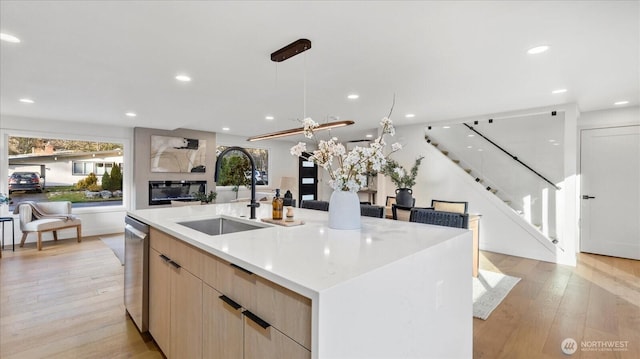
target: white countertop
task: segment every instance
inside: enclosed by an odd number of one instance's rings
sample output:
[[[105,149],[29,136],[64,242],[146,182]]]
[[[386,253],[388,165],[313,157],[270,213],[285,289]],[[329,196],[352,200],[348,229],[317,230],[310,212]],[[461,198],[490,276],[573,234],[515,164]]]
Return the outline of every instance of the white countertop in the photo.
[[[327,228],[328,212],[294,208],[295,219],[305,220],[305,225],[290,227],[271,225],[261,222],[259,218],[271,218],[271,204],[262,204],[257,210],[257,220],[249,220],[249,210],[244,203],[226,203],[209,205],[136,210],[127,213],[133,217],[205,251],[238,265],[285,287],[311,298],[316,298],[323,291],[394,262],[443,243],[448,240],[465,234],[468,230],[367,217],[363,217],[361,230],[335,230]],[[221,216],[254,222],[269,228],[215,236],[211,236],[176,223],[179,222],[219,217]]]

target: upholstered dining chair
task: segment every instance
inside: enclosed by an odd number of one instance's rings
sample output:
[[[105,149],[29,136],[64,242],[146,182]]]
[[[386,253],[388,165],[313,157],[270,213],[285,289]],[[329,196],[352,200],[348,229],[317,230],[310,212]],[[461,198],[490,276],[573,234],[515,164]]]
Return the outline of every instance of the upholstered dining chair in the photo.
[[[392,211],[392,205],[396,203],[396,197],[392,196],[388,196],[386,197],[385,208],[385,217],[388,218],[393,218]]]
[[[440,211],[429,208],[412,208],[410,211],[409,221],[412,222],[430,224],[459,228],[468,228],[468,214],[464,214],[452,212]]]
[[[370,217],[383,218],[384,216],[385,211],[385,207],[367,204],[361,204],[360,206],[361,212],[361,216],[366,216]]]
[[[464,201],[449,201],[433,199],[431,203],[431,207],[438,211],[454,212],[455,213],[466,214],[468,210],[468,202]]]
[[[303,200],[300,204],[300,208],[303,208],[317,210],[328,211],[329,209],[329,202],[325,201],[313,200]]]
[[[408,207],[399,205],[395,204],[392,204],[392,218],[395,220],[405,221],[409,221],[410,217],[410,214],[412,207]]]

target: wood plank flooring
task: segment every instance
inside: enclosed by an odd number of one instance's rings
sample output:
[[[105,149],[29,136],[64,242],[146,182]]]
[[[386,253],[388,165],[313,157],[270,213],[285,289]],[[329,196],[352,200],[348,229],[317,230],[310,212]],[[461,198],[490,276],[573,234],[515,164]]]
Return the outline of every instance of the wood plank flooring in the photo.
[[[579,253],[577,267],[571,267],[481,251],[480,268],[520,277],[521,281],[486,321],[474,318],[474,358],[640,358],[640,261]],[[163,358],[152,339],[141,336],[125,313],[123,302],[123,268],[111,250],[96,237],[87,237],[79,244],[73,239],[45,243],[43,252],[39,252],[29,243],[13,252],[5,250],[0,261],[0,359],[63,358]],[[569,357],[562,353],[560,345],[567,336],[576,339],[579,348],[581,341],[628,341],[626,351],[578,351]]]
[[[163,358],[153,341],[147,336],[141,336],[132,321],[127,318],[123,301],[123,268],[113,252],[97,237],[85,237],[81,244],[72,239],[44,243],[43,251],[38,252],[34,243],[27,243],[24,248],[17,248],[15,253],[5,250],[0,261],[0,359],[60,358]]]
[[[630,358],[640,358],[640,261],[580,253],[576,267],[566,266],[481,251],[480,268],[523,278],[486,321],[474,318],[474,358]],[[580,349],[582,342],[626,341],[627,347],[622,351],[609,351],[603,350],[589,351]],[[565,338],[573,338],[577,343],[577,351],[569,356],[562,353],[561,344]]]

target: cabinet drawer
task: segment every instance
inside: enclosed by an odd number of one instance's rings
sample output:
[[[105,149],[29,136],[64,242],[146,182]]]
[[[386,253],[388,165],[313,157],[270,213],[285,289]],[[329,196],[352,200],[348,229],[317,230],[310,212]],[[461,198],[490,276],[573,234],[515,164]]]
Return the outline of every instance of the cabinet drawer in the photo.
[[[257,315],[272,325],[287,336],[291,338],[306,348],[311,349],[311,300],[301,295],[265,279],[258,276],[255,281],[255,289],[256,297],[251,310]]]
[[[255,306],[256,294],[256,275],[219,258],[216,264],[216,284],[212,286],[224,294],[241,304],[246,308],[252,308]]]
[[[162,254],[168,257],[174,262],[178,264],[199,278],[202,276],[203,268],[202,264],[204,253],[181,240],[167,234],[152,227],[150,230],[150,246],[161,254]]]
[[[151,226],[149,237],[150,243],[150,247],[154,249],[160,253],[167,255],[170,250],[171,241],[174,240],[172,237],[158,230]]]
[[[244,335],[244,359],[311,359],[311,352],[272,326],[265,329],[245,316],[244,321],[245,326]]]

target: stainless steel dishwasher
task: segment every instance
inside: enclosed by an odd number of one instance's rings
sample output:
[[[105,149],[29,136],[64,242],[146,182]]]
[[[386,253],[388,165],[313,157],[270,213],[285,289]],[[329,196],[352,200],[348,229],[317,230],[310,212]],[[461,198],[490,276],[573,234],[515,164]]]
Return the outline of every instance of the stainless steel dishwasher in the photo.
[[[149,236],[149,226],[129,216],[125,217],[125,259],[124,282],[124,302],[127,311],[141,333],[148,332],[148,306],[149,292],[148,288]]]

